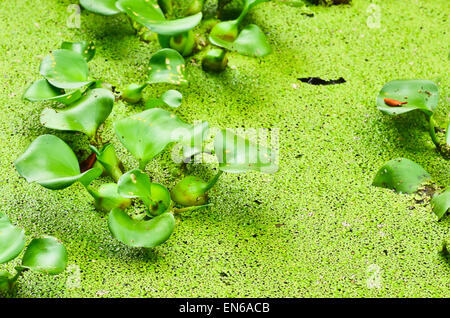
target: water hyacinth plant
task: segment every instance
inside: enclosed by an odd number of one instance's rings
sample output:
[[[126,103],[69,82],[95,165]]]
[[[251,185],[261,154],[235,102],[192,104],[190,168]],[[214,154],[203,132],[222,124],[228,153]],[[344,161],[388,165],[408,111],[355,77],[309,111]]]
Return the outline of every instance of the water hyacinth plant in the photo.
[[[384,85],[377,98],[376,103],[379,110],[387,115],[394,116],[413,112],[420,112],[424,114],[429,124],[429,133],[434,144],[444,157],[448,160],[450,146],[449,137],[449,133],[450,123],[443,139],[436,133],[444,130],[438,128],[434,119],[439,99],[439,91],[437,85],[431,81],[425,80],[395,80]],[[392,189],[398,192],[411,194],[417,192],[431,177],[421,166],[407,159],[401,158],[389,161],[381,167],[374,179],[373,184],[375,186]],[[431,201],[433,212],[441,219],[449,209],[450,205],[450,198],[448,189],[433,197]]]
[[[244,55],[256,57],[262,57],[271,53],[271,48],[264,34],[258,26],[254,24],[251,24],[246,26],[240,30],[241,25],[249,10],[260,3],[268,1],[269,0],[245,0],[241,14],[234,20],[221,22],[214,26],[209,36],[209,41],[213,44],[231,51],[234,51]]]
[[[443,130],[438,128],[434,118],[439,99],[439,90],[437,85],[433,81],[414,79],[412,80],[394,80],[384,85],[377,98],[376,103],[379,110],[387,115],[394,116],[418,111],[423,113],[429,123],[429,132],[431,139],[437,148],[444,156],[448,157],[450,153],[450,148],[448,140],[449,133],[447,128],[446,140],[444,141],[437,135],[437,131]]]
[[[67,253],[63,244],[54,237],[44,236],[32,240],[27,247],[23,255],[21,264],[15,267],[16,273],[13,275],[5,271],[0,271],[0,292],[7,292],[13,289],[17,281],[24,272],[28,270],[42,274],[55,275],[62,273],[65,269],[67,265]],[[4,214],[0,212],[0,265],[11,261],[18,257],[25,247],[26,241],[24,231],[12,224],[9,218]]]
[[[175,222],[173,214],[207,207],[207,192],[217,181],[223,172],[239,173],[251,170],[265,172],[273,165],[272,156],[268,149],[256,145],[225,130],[220,131],[215,137],[215,152],[219,162],[219,172],[211,181],[205,182],[193,176],[186,177],[172,189],[172,193],[162,184],[153,182],[145,170],[147,163],[175,142],[181,145],[184,158],[190,158],[204,151],[204,143],[209,127],[207,121],[194,125],[186,123],[173,113],[157,107],[163,105],[175,108],[181,104],[182,94],[175,90],[168,90],[159,98],[150,99],[146,104],[147,110],[114,123],[115,131],[119,140],[139,162],[139,169],[132,169],[125,173],[112,143],[104,145],[97,132],[99,127],[110,115],[114,102],[114,95],[107,89],[99,87],[98,82],[88,79],[87,60],[91,59],[93,46],[84,47],[78,42],[65,42],[65,49],[57,50],[57,57],[44,59],[45,71],[41,72],[47,82],[37,82],[43,87],[41,91],[36,83],[25,94],[28,98],[33,94],[42,96],[50,85],[58,85],[62,88],[84,89],[70,103],[66,101],[66,107],[61,109],[45,108],[41,115],[41,123],[47,128],[64,131],[79,131],[90,137],[92,154],[80,164],[74,152],[62,139],[52,135],[42,135],[35,139],[14,163],[19,174],[29,182],[35,182],[50,190],[62,190],[79,181],[93,198],[96,209],[108,213],[108,225],[113,237],[130,246],[152,248],[166,241],[174,230]],[[148,80],[144,85],[134,85],[123,93],[123,99],[135,102],[141,99],[142,90],[150,83],[170,83],[178,85],[184,82],[184,58],[174,49],[162,49],[153,55],[150,61]],[[127,211],[137,199],[145,206],[145,213],[132,217]],[[109,176],[114,182],[101,184],[97,189],[90,184],[101,175]],[[66,63],[69,69],[75,73],[66,73]],[[171,199],[183,208],[175,207]],[[26,98],[35,101],[45,99]]]
[[[87,10],[97,14],[106,15],[114,15],[120,13],[125,13],[133,23],[133,26],[138,29],[142,26],[158,35],[159,42],[163,48],[171,48],[176,50],[184,56],[190,55],[193,50],[195,42],[194,36],[192,29],[198,25],[202,19],[202,12],[199,11],[189,16],[178,19],[168,20],[159,4],[157,0],[119,0],[115,1],[107,0],[99,0],[95,1],[89,0],[80,0],[80,4]],[[171,12],[172,8],[171,1],[160,1],[167,14]],[[144,34],[144,39],[148,36]],[[138,31],[142,34],[144,32]]]

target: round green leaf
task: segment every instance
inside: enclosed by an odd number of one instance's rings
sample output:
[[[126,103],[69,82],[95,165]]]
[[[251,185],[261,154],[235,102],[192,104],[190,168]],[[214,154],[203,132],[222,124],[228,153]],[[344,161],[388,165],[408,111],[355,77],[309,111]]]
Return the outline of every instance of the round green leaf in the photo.
[[[235,51],[243,55],[251,56],[256,57],[262,57],[271,54],[272,50],[264,34],[257,25],[251,24],[243,29],[240,33],[237,38],[229,47],[224,47],[232,51]]]
[[[18,256],[25,246],[26,241],[25,236],[23,229],[18,228],[11,223],[8,217],[4,214],[0,212],[0,264],[2,264],[10,261]]]
[[[115,123],[115,128],[116,134],[121,142],[140,163],[141,169],[144,169],[145,165],[158,154],[162,152],[169,143],[178,141],[182,136],[183,133],[187,132],[191,125],[185,123],[175,115],[162,109],[157,108],[153,108],[121,120]]]
[[[80,0],[80,2],[81,6],[87,10],[97,14],[109,16],[107,15],[113,15],[119,13],[120,11],[116,6],[116,0]]]
[[[174,20],[166,20],[162,11],[155,0],[119,0],[117,3],[117,7],[127,14],[133,20],[143,25],[155,33],[165,35],[174,35],[186,32],[192,29],[199,24],[202,18],[202,14],[201,12],[191,16]]]
[[[375,177],[372,185],[379,187],[392,189],[398,192],[405,193],[413,193],[417,191],[420,185],[430,178],[430,176],[421,166],[410,160],[402,158],[397,158],[386,163],[380,168]]]
[[[122,196],[128,198],[151,198],[151,182],[149,176],[145,173],[138,169],[134,169],[122,175],[118,182],[118,193]]]
[[[23,99],[33,102],[39,101],[50,100],[59,102],[63,103],[67,105],[81,98],[82,94],[81,90],[74,90],[76,91],[66,93],[63,89],[57,88],[53,86],[45,79],[41,79],[34,82],[25,92],[23,96]]]
[[[76,89],[91,83],[88,79],[88,74],[89,72],[86,60],[78,53],[70,50],[60,49],[55,51],[43,59],[40,68],[40,74],[44,76],[53,86],[66,89]]]
[[[22,261],[22,266],[36,272],[52,275],[56,275],[61,273],[66,269],[68,257],[66,249],[63,244],[53,237],[46,236],[41,238],[33,239],[31,243],[28,246],[24,254]]]
[[[438,87],[434,82],[427,80],[413,79],[411,80],[394,80],[384,85],[377,98],[376,102],[378,109],[384,113],[391,115],[396,115],[401,114],[415,110],[419,110],[430,116],[432,115],[438,103],[439,97]],[[408,103],[396,107],[390,106],[386,104],[385,99],[392,99],[401,102],[406,102]]]
[[[88,63],[95,55],[95,51],[96,51],[94,43],[91,40],[90,42],[84,41],[81,41],[77,42],[63,42],[61,46],[61,49],[65,49],[73,51],[80,54]]]
[[[138,247],[153,248],[165,242],[169,238],[173,231],[175,226],[175,219],[171,213],[165,213],[155,217],[148,221],[139,221],[131,219],[126,212],[120,209],[115,209],[110,212],[108,220],[108,225],[113,237],[125,244],[132,247]]]
[[[274,173],[278,170],[278,166],[275,162],[275,157],[271,150],[262,146],[253,144],[246,138],[241,137],[228,130],[222,130],[215,136],[215,151],[219,164],[219,169],[225,172],[238,173],[244,172],[252,170],[267,173]]]
[[[83,97],[64,109],[60,110],[60,109],[45,108],[41,114],[41,122],[45,127],[58,130],[69,131],[77,131],[82,132],[91,137],[94,136],[98,128],[107,118],[111,112],[114,102],[114,96],[111,91],[103,88],[96,88],[98,89],[89,90]]]
[[[449,211],[450,207],[450,188],[447,188],[446,190],[433,198],[431,202],[432,203],[433,211],[438,217],[440,219]]]
[[[75,182],[79,181],[86,186],[94,179],[101,175],[102,170],[98,168],[93,168],[81,174],[79,164],[75,155],[68,145],[58,137],[50,135],[42,135],[35,139],[26,150],[14,163],[17,170],[21,176],[25,178],[28,182],[36,182],[44,187],[54,190],[63,189],[69,186]]]
[[[187,83],[184,73],[185,73],[185,62],[183,57],[175,50],[166,48],[159,51],[152,56],[150,60],[149,65],[148,83],[157,83],[164,82],[179,85],[182,83]]]
[[[176,108],[180,106],[182,101],[182,95],[179,91],[175,90],[169,90],[162,94],[161,99],[165,104],[173,108]]]

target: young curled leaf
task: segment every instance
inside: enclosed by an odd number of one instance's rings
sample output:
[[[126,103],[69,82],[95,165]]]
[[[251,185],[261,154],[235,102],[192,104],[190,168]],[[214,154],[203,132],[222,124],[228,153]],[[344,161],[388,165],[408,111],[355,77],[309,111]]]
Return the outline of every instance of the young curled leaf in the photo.
[[[14,163],[17,171],[23,177],[29,182],[35,182],[46,188],[54,190],[63,189],[78,181],[87,186],[93,180],[101,175],[103,169],[93,168],[81,174],[77,158],[70,147],[58,137],[51,135],[41,135],[33,141],[25,151]]]
[[[18,256],[25,246],[26,241],[24,231],[18,227],[14,226],[6,215],[0,212],[0,264],[8,262],[12,260]]]
[[[44,101],[46,100],[60,102],[64,104],[68,105],[72,103],[81,98],[82,94],[81,90],[78,90],[66,92],[62,89],[53,86],[45,79],[41,79],[36,81],[29,87],[28,87],[23,96],[23,99],[33,102]]]
[[[153,248],[165,242],[169,238],[173,231],[175,226],[175,219],[171,213],[164,213],[147,221],[140,221],[134,220],[124,211],[120,209],[113,209],[110,213],[108,219],[108,225],[113,237],[125,244],[132,247],[138,247]]]
[[[29,269],[35,272],[52,275],[56,275],[61,273],[66,269],[68,258],[66,249],[63,244],[53,237],[47,236],[45,237],[33,239],[31,243],[28,246],[24,254],[22,261],[22,267]]]
[[[381,167],[374,178],[372,185],[379,187],[392,189],[398,192],[410,194],[416,192],[421,184],[423,184],[426,180],[430,179],[430,175],[418,164],[408,159],[402,158],[398,158],[388,162]]]
[[[88,74],[89,72],[87,63],[83,56],[78,53],[71,50],[60,49],[55,51],[50,55],[46,56],[42,61],[40,67],[40,74],[46,78],[53,86],[65,89],[76,89],[87,85],[91,83],[88,79]]]
[[[439,219],[443,218],[444,215],[449,211],[450,207],[450,188],[448,188],[443,192],[434,197],[433,198],[431,202],[433,208],[433,212],[437,215]]]
[[[82,132],[91,137],[95,135],[98,128],[107,118],[111,112],[114,102],[114,96],[111,91],[103,88],[95,88],[97,89],[90,90],[80,99],[70,105],[66,108],[61,110],[57,110],[50,108],[44,109],[40,118],[41,122],[45,127],[58,130],[69,131],[77,131]]]
[[[90,147],[96,155],[97,160],[104,168],[107,174],[111,176],[117,182],[122,175],[122,167],[121,169],[122,164],[117,156],[114,145],[110,144],[106,144],[103,148],[99,150],[94,146],[91,145]]]

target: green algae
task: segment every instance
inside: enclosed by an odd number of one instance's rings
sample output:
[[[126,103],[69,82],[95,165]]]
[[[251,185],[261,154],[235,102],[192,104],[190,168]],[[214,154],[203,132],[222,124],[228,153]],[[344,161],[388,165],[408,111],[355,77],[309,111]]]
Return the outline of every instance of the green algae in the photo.
[[[450,265],[439,253],[443,239],[448,239],[450,220],[437,221],[429,205],[418,203],[411,197],[371,186],[373,177],[384,162],[397,157],[406,157],[423,166],[442,187],[450,182],[448,165],[435,150],[427,132],[427,124],[420,116],[389,118],[376,110],[375,99],[383,84],[396,78],[427,78],[439,84],[440,96],[438,120],[444,121],[449,103],[447,1],[377,2],[382,12],[381,28],[367,28],[367,8],[371,1],[354,0],[352,6],[310,7],[314,17],[299,14],[299,9],[270,2],[256,6],[247,17],[248,22],[257,24],[265,32],[274,52],[262,60],[230,53],[228,71],[217,75],[203,72],[196,57],[187,61],[188,86],[179,89],[185,99],[176,112],[184,121],[207,120],[211,127],[280,128],[280,171],[274,175],[251,173],[240,175],[224,174],[209,195],[213,207],[176,216],[177,227],[168,242],[152,250],[132,249],[113,239],[109,233],[105,214],[96,211],[88,193],[78,184],[62,191],[50,191],[19,178],[12,163],[37,136],[48,132],[61,137],[84,159],[89,153],[87,136],[52,131],[39,125],[39,114],[49,103],[31,103],[20,100],[24,89],[39,77],[38,70],[41,59],[64,41],[94,40],[97,50],[96,57],[89,63],[91,77],[109,82],[119,91],[130,82],[144,82],[149,57],[160,48],[157,42],[141,43],[124,16],[104,17],[82,11],[80,30],[66,27],[68,1],[30,1],[3,3],[0,69],[0,169],[1,209],[31,237],[43,234],[56,236],[65,244],[69,255],[69,270],[52,278],[26,273],[17,286],[15,297],[197,297],[295,297],[332,296],[450,297]],[[127,170],[138,164],[114,136],[112,122],[143,110],[143,105],[130,105],[118,101],[101,132],[103,140],[113,142]],[[181,178],[171,173],[178,167],[165,152],[146,166],[154,181],[172,187]],[[297,77],[346,78],[347,83],[333,86],[314,86],[299,82]],[[199,166],[187,165],[187,172],[206,180],[214,175],[214,165]],[[145,99],[159,96],[171,86],[164,84],[145,90]],[[0,268],[12,270],[13,263]]]

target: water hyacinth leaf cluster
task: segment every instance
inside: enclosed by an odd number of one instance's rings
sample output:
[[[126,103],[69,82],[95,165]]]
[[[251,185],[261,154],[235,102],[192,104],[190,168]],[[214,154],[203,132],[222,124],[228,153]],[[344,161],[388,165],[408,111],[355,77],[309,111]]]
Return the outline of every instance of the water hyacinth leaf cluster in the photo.
[[[29,270],[42,274],[55,275],[62,273],[66,268],[68,259],[66,250],[63,244],[54,237],[44,236],[32,240],[27,247],[22,257],[21,265],[15,267],[16,271],[15,276],[5,271],[0,271],[0,292],[6,292],[11,291],[23,272]],[[11,223],[10,219],[4,214],[0,212],[0,265],[11,261],[18,257],[25,247],[26,241],[24,231]]]

